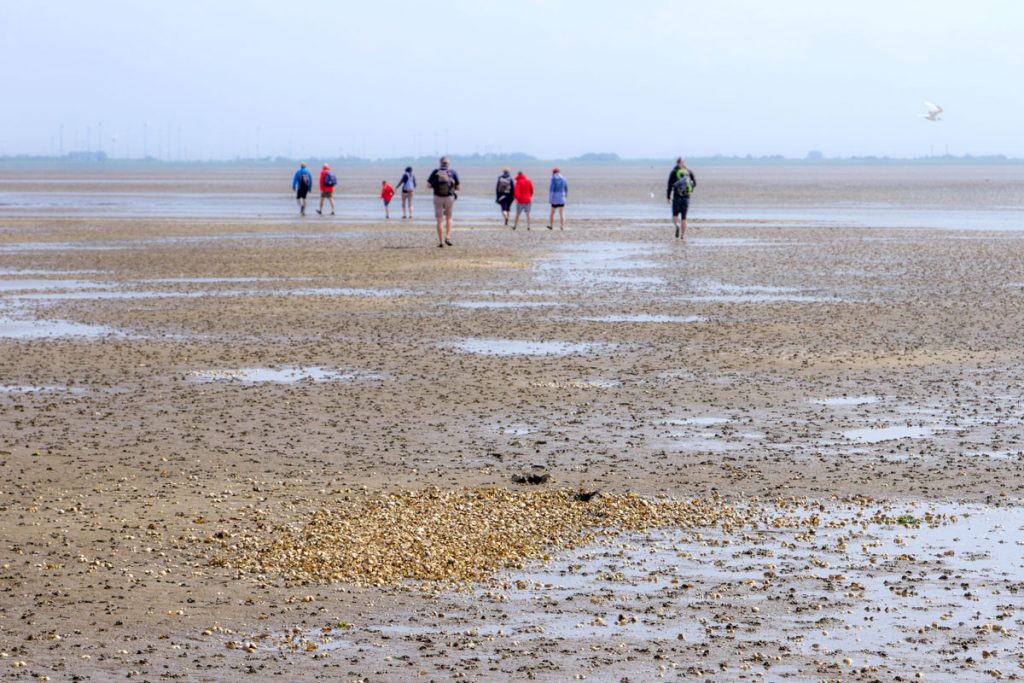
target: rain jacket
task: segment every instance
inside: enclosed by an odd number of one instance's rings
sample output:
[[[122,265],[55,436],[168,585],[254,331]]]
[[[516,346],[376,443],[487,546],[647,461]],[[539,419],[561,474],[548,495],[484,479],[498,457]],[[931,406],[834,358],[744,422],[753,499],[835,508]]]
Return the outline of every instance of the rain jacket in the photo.
[[[568,190],[568,183],[560,173],[556,173],[552,175],[549,191],[549,203],[553,205],[566,203]]]
[[[326,168],[321,171],[319,180],[320,192],[323,194],[328,194],[333,193],[336,186],[332,186],[330,187],[325,184],[326,177],[328,173],[332,173],[330,168]]]
[[[313,183],[312,175],[307,168],[300,168],[295,174],[293,178],[292,190],[295,191],[300,187],[304,176],[308,189],[312,189]]]
[[[518,204],[531,204],[534,191],[534,187],[532,181],[521,172],[515,177],[515,186],[514,191],[515,199]]]

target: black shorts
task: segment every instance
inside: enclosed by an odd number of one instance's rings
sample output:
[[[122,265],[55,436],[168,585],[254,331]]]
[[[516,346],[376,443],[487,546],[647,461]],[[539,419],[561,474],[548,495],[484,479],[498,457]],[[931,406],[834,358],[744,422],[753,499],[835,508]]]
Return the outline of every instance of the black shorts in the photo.
[[[309,189],[304,187],[299,187],[296,194],[297,199],[305,199],[309,193]]]
[[[496,201],[500,206],[502,211],[506,212],[510,211],[511,206],[514,200],[514,196],[510,194],[508,195],[502,195],[498,197]]]
[[[689,201],[689,196],[682,197],[678,196],[674,196],[672,202],[672,217],[680,216],[682,220],[686,220],[688,211]]]
[[[565,204],[563,203],[559,204],[552,204],[551,207],[552,209],[561,208],[565,207]]]

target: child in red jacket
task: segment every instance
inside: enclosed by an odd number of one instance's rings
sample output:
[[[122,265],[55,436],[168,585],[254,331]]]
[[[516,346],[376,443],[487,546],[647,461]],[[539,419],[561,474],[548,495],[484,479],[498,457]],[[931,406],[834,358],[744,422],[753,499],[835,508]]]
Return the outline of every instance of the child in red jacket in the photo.
[[[389,208],[390,203],[395,194],[394,188],[385,180],[382,184],[381,198],[384,204],[386,219],[390,219]]]

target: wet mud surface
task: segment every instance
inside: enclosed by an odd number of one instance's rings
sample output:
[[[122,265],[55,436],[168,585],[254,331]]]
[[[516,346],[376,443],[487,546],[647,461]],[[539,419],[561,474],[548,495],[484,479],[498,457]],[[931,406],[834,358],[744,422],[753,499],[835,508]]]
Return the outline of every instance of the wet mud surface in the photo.
[[[673,244],[670,225],[646,217],[573,219],[566,232],[508,232],[493,218],[457,220],[453,249],[437,250],[426,223],[321,220],[105,216],[92,208],[75,216],[34,215],[27,204],[0,220],[0,680],[485,680],[983,680],[1024,676],[1024,518],[1021,514],[1024,231],[851,227],[797,219],[694,218],[686,244]],[[263,529],[303,529],[318,511],[348,509],[392,492],[490,488],[714,500],[749,512],[743,525],[608,530],[580,547],[568,544],[459,589],[423,583],[298,582],[217,562]],[[549,473],[545,484],[514,484],[524,472]],[[647,193],[646,175],[612,200]],[[793,181],[778,196],[799,198],[809,184]],[[858,185],[855,199],[893,199]],[[708,199],[727,209],[730,197],[711,194]]]

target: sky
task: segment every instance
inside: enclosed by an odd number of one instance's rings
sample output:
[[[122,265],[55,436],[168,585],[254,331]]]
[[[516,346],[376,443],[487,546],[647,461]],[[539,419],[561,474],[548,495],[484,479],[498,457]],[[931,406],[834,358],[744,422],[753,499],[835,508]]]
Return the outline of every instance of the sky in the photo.
[[[1017,0],[861,0],[854,2],[811,0],[448,0],[437,2],[130,0],[0,0],[0,155],[62,153],[74,150],[101,150],[112,156],[203,159],[269,156],[324,158],[522,152],[553,160],[590,152],[613,152],[628,158],[779,154],[795,158],[817,149],[830,157],[870,155],[912,157],[946,153],[1024,157],[1024,137],[1019,128],[1024,105],[1024,47],[1024,3]],[[941,123],[923,120],[926,98],[945,108]]]

